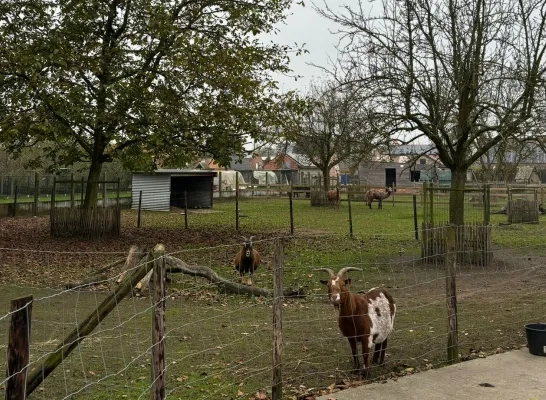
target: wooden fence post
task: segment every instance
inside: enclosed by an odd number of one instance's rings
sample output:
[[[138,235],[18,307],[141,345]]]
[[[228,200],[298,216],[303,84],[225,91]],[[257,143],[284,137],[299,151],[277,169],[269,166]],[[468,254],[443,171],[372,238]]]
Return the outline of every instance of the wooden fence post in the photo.
[[[428,191],[429,189],[429,208],[430,206],[429,215],[429,221],[432,229],[434,222],[434,189],[434,184],[432,183],[431,182]]]
[[[166,393],[165,385],[166,381],[165,372],[166,365],[165,360],[165,282],[166,278],[165,249],[164,245],[160,244],[155,246],[153,253],[154,260],[153,275],[154,295],[152,321],[152,383],[151,400],[161,400],[165,399]]]
[[[484,206],[484,224],[487,225],[490,223],[490,184],[486,184],[484,187],[484,194],[483,198]]]
[[[448,315],[448,336],[447,347],[448,363],[454,363],[458,361],[458,325],[456,287],[456,264],[457,256],[456,252],[457,244],[457,230],[464,229],[464,226],[458,227],[451,224],[446,227],[447,231],[447,244],[448,249],[446,257],[445,275],[446,285],[446,300]]]
[[[102,191],[103,207],[106,207],[106,197],[107,193],[106,186],[106,173],[103,173],[103,180]]]
[[[83,205],[84,199],[85,186],[84,188],[84,179],[82,176],[81,181],[81,186],[80,203],[80,207],[84,206]]]
[[[349,187],[348,199],[348,203],[349,221],[349,232],[351,239],[353,236],[353,228],[352,213],[352,209],[351,196],[350,189]]]
[[[75,174],[71,173],[70,186],[70,207],[73,208],[74,208],[75,193],[75,188],[74,175]]]
[[[273,372],[272,383],[272,400],[282,400],[282,366],[281,362],[282,348],[282,321],[283,271],[283,258],[284,252],[282,239],[276,239],[274,266],[274,276],[273,274],[274,284],[273,313],[273,363],[272,368]]]
[[[428,210],[429,212],[428,205],[427,189],[428,185],[427,182],[423,182],[422,189],[423,212],[424,224],[429,223]]]
[[[38,211],[39,193],[39,177],[38,172],[35,172],[34,192],[34,216],[37,216]]]
[[[143,190],[139,191],[138,212],[137,223],[137,228],[140,228],[141,226],[141,218],[142,200],[142,196]]]
[[[219,199],[223,198],[222,197],[222,173],[220,170],[218,173],[218,181]]]
[[[236,213],[235,217],[236,221],[236,229],[238,232],[239,228],[239,182],[238,173],[236,170],[236,178],[235,203]]]
[[[415,239],[419,241],[418,225],[417,206],[417,195],[415,194],[413,194],[413,211],[414,223]]]
[[[12,216],[15,217],[16,215],[17,200],[18,194],[18,186],[17,184],[15,185],[14,198],[13,207]]]
[[[290,234],[293,235],[294,233],[294,227],[293,208],[293,188],[291,184],[290,188],[289,197],[289,201],[290,221]]]
[[[265,173],[266,172],[265,178],[266,192],[266,199],[269,199],[269,185],[268,172],[266,169]]]
[[[120,177],[118,177],[117,180],[116,201],[116,207],[120,207]]]
[[[22,297],[11,301],[11,317],[9,329],[8,347],[7,354],[7,382],[5,392],[5,400],[17,400],[26,398],[27,370],[29,363],[31,320],[33,296]]]
[[[185,199],[184,206],[184,213],[185,229],[188,229],[188,216],[187,199],[187,193],[188,192],[184,191],[184,201]]]

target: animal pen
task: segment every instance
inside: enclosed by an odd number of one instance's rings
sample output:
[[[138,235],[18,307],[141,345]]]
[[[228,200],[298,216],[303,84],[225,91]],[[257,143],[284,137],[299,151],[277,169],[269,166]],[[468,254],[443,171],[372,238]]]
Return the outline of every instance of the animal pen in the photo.
[[[82,208],[87,182],[71,180],[58,180],[54,179],[51,197],[50,220],[50,231],[52,237],[81,237],[90,238],[113,237],[119,236],[121,227],[121,215],[119,181],[98,181],[99,193],[97,201],[91,208]],[[58,191],[70,194],[66,205],[59,204],[55,199]],[[109,191],[108,186],[114,187],[115,197],[110,199],[106,196]],[[75,198],[78,191],[80,198]]]
[[[388,255],[392,253],[391,237],[347,239],[333,235],[318,236],[278,237],[255,241],[254,245],[268,258],[270,268],[261,266],[254,287],[235,283],[236,270],[221,267],[226,253],[234,255],[241,245],[226,245],[170,252],[160,245],[149,251],[137,246],[131,247],[128,254],[98,254],[106,263],[81,281],[69,282],[61,290],[35,290],[33,297],[17,297],[12,303],[11,311],[0,317],[0,326],[10,332],[8,348],[8,375],[2,383],[11,398],[23,398],[27,395],[60,399],[113,398],[253,399],[309,399],[365,383],[363,378],[352,373],[351,353],[346,339],[340,335],[334,310],[320,281],[328,277],[316,269],[327,267],[338,270],[349,265],[363,270],[347,273],[352,280],[351,291],[364,293],[372,287],[385,287],[397,303],[397,314],[385,364],[372,366],[369,380],[380,381],[487,354],[513,345],[505,343],[527,321],[543,315],[546,298],[535,298],[532,308],[521,299],[522,291],[509,290],[517,282],[532,273],[537,284],[528,290],[534,292],[546,274],[538,263],[510,264],[510,253],[501,253],[504,264],[485,271],[455,264],[454,232],[447,230],[448,246],[444,262],[424,265],[418,256],[402,261]],[[48,253],[31,253],[51,263],[63,262],[70,255]],[[383,241],[384,253],[374,261],[361,247],[380,246]],[[73,254],[71,263],[88,260],[89,254]],[[342,258],[332,255],[331,248],[344,248]],[[483,317],[495,314],[495,330]],[[479,291],[483,296],[471,296],[472,291]],[[404,232],[410,241],[413,232]],[[506,310],[498,315],[498,306]]]
[[[486,185],[482,188],[472,188],[464,189],[464,202],[460,206],[464,212],[464,225],[453,227],[455,236],[457,258],[458,262],[489,266],[493,258],[490,217],[490,187]],[[444,187],[436,187],[432,184],[424,183],[422,192],[423,220],[421,238],[421,255],[426,262],[432,262],[438,259],[442,261],[447,253],[448,243],[449,209],[450,195],[453,189]]]

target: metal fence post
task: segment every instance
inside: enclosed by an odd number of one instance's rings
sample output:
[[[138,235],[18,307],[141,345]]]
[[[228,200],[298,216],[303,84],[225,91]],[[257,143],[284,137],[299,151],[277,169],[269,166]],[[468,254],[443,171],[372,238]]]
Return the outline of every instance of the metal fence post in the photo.
[[[141,226],[141,218],[142,200],[142,191],[139,191],[138,211],[137,222],[137,228],[140,228]]]
[[[281,362],[282,348],[282,298],[283,294],[282,290],[283,284],[283,259],[284,253],[282,239],[277,238],[275,247],[274,272],[273,278],[274,282],[273,315],[273,359],[272,368],[273,372],[272,387],[272,400],[282,400],[282,366]]]
[[[16,215],[17,200],[18,194],[18,186],[17,184],[15,185],[14,198],[13,207],[12,216],[15,217]]]

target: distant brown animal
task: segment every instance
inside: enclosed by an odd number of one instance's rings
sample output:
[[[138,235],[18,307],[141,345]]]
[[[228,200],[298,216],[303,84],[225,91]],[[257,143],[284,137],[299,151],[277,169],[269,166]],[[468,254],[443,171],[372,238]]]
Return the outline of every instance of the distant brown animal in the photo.
[[[365,195],[367,203],[370,209],[372,209],[372,204],[373,200],[377,200],[378,202],[378,209],[382,209],[382,201],[390,196],[393,190],[391,187],[386,187],[388,188],[384,191],[373,189],[368,190]]]
[[[362,271],[358,268],[352,267],[344,267],[336,274],[330,268],[322,268],[316,269],[329,273],[329,279],[320,281],[327,286],[329,300],[339,312],[338,319],[338,325],[342,334],[347,338],[350,344],[353,358],[353,373],[360,373],[368,378],[370,363],[370,355],[373,350],[373,363],[384,364],[387,340],[392,331],[396,312],[396,306],[392,297],[386,290],[375,288],[362,295],[351,293],[349,289],[351,279],[344,279],[344,274],[349,271]],[[362,344],[362,353],[364,365],[362,370],[357,350],[358,342]]]
[[[327,193],[328,202],[331,206],[332,205],[336,206],[336,208],[339,208],[340,198],[340,194],[339,187],[335,187],[337,188],[334,190],[329,190]]]
[[[251,274],[247,283],[249,285],[253,285],[253,275],[255,270],[257,269],[261,262],[261,257],[259,252],[253,248],[252,240],[255,236],[250,236],[248,239],[243,236],[244,243],[235,258],[235,268],[240,274],[239,280],[241,283],[246,272]]]

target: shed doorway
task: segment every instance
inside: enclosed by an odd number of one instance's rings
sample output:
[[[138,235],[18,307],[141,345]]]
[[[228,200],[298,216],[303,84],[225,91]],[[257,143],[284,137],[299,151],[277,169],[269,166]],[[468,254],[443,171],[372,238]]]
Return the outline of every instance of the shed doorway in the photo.
[[[185,192],[187,197],[187,208],[212,208],[212,198],[213,176],[171,176],[171,185],[170,202],[171,206],[183,208],[185,201]]]
[[[386,187],[390,187],[394,189],[396,185],[396,168],[385,168]]]

